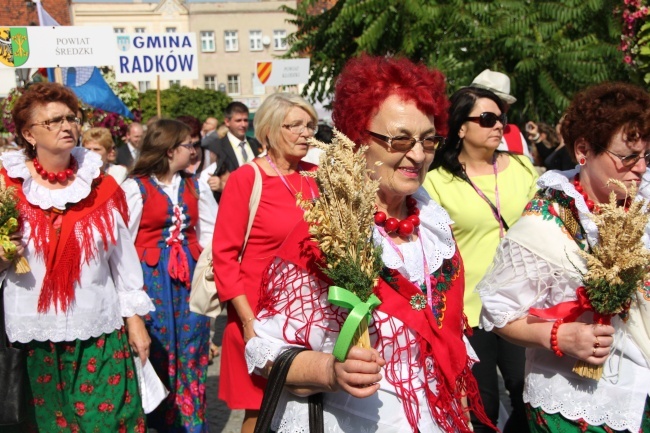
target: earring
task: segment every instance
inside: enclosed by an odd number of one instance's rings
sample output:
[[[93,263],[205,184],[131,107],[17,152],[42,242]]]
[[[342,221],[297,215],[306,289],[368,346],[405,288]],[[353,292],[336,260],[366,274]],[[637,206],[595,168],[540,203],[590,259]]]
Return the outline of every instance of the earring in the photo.
[[[586,158],[584,157],[580,157],[582,158],[579,158],[578,162],[580,166],[584,166],[586,163]]]

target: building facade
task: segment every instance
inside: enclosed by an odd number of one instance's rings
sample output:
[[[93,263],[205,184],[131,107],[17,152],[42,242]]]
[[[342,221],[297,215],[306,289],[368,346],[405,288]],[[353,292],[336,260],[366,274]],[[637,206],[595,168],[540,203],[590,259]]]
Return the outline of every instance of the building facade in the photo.
[[[295,27],[287,22],[289,15],[281,10],[280,6],[296,7],[296,1],[262,0],[264,1],[230,1],[207,3],[188,3],[190,28],[196,33],[199,40],[199,86],[223,91],[234,99],[243,102],[253,111],[261,104],[267,92],[274,92],[274,88],[265,88],[256,77],[256,64],[260,61],[269,61],[284,54],[288,49],[287,36],[295,31]]]
[[[190,32],[188,14],[188,9],[182,0],[165,0],[144,2],[136,0],[105,0],[101,1],[89,0],[73,0],[72,9],[73,26],[111,26],[115,34],[128,33],[140,33],[145,34],[158,33],[181,33]],[[196,87],[197,80],[170,80],[162,78],[160,84],[160,88],[165,89],[175,84],[191,87]],[[133,83],[141,92],[156,88],[157,83],[153,81],[138,81]]]
[[[281,5],[296,8],[296,1],[263,0],[72,0],[72,24],[79,26],[111,26],[115,33],[145,33],[194,32],[197,38],[198,69],[199,79],[182,81],[161,80],[161,90],[174,84],[219,90],[244,103],[254,112],[264,99],[264,95],[276,89],[265,88],[256,77],[256,62],[269,61],[287,51],[287,36],[295,31],[295,27],[287,22],[290,16],[279,9]],[[133,82],[142,91],[155,88],[156,82]]]

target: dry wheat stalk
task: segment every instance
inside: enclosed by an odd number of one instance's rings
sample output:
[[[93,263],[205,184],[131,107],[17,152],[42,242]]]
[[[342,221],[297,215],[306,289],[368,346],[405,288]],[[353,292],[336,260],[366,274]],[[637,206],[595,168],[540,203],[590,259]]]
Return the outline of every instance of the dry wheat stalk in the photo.
[[[299,199],[301,207],[305,210],[304,218],[310,225],[309,232],[317,242],[326,260],[325,274],[332,279],[335,285],[342,287],[355,294],[363,302],[367,302],[372,293],[382,266],[380,248],[375,246],[372,240],[372,230],[374,223],[375,200],[379,182],[370,178],[365,155],[367,147],[357,146],[343,134],[334,129],[334,139],[330,145],[311,138],[309,144],[323,150],[318,169],[314,172],[303,172],[304,175],[314,178],[321,196],[312,202]],[[366,328],[363,346],[370,347],[367,336],[367,323],[360,324],[360,328]]]

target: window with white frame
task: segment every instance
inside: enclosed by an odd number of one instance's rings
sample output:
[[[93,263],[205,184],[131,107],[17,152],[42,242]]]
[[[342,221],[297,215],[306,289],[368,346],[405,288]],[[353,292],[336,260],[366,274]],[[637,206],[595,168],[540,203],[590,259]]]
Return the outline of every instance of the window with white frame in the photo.
[[[253,94],[256,95],[264,95],[265,93],[265,88],[264,84],[261,83],[256,73],[252,73],[252,82]]]
[[[138,84],[138,88],[140,93],[143,93],[150,89],[150,81],[139,81]]]
[[[174,86],[179,86],[181,85],[180,80],[170,80],[169,82],[169,86],[170,88]]]
[[[260,30],[251,30],[249,33],[249,41],[250,51],[260,51],[263,49],[262,40],[262,31]]]
[[[287,39],[286,30],[274,30],[274,50],[286,50],[287,48]]]
[[[213,31],[200,31],[201,43],[201,52],[215,52],[215,36]]]
[[[238,51],[238,32],[235,30],[224,30],[225,46],[225,51],[229,52]]]
[[[176,27],[166,27],[165,30],[166,33],[176,33],[177,29]]]
[[[210,90],[216,90],[216,76],[214,75],[205,75],[204,78],[204,88]]]
[[[116,34],[120,34],[125,33],[125,29],[122,27],[115,27],[114,29],[114,33]]]
[[[228,75],[227,78],[227,93],[230,95],[236,95],[240,94],[240,79],[239,75]]]
[[[135,29],[135,33],[137,34],[141,34],[145,33],[145,27],[136,27]]]

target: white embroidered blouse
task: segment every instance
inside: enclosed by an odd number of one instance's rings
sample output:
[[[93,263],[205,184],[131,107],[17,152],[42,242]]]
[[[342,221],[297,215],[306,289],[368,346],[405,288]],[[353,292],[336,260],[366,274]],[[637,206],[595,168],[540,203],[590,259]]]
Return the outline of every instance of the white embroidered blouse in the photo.
[[[551,351],[540,348],[528,348],[526,352],[526,378],[524,393],[524,401],[549,413],[559,413],[571,420],[583,419],[591,425],[605,424],[616,430],[638,431],[644,416],[644,406],[650,390],[650,366],[639,346],[633,341],[629,327],[617,317],[611,321],[615,328],[614,349],[605,364],[602,378],[599,382],[581,377],[571,371],[577,359],[567,356],[559,358]],[[581,277],[573,265],[585,272],[584,261],[576,252],[578,248],[574,240],[552,219],[544,219],[541,215],[525,214],[510,230],[500,245],[491,269],[477,287],[483,303],[481,326],[489,332],[495,327],[500,328],[512,321],[526,317],[530,308],[545,308],[576,299],[576,290],[581,284]],[[574,198],[580,221],[587,235],[590,245],[595,245],[598,239],[597,228],[589,218],[590,213],[581,194],[577,192],[571,181],[577,170],[564,172],[549,171],[538,179],[539,188],[550,188],[563,191],[568,196]],[[585,313],[577,320],[593,324],[593,313]]]
[[[374,243],[382,245],[382,258],[385,266],[397,270],[412,282],[419,284],[424,283],[423,252],[425,255],[429,274],[438,269],[444,260],[453,257],[456,247],[450,227],[452,221],[446,211],[429,197],[425,189],[421,188],[412,196],[417,200],[421,219],[420,233],[423,239],[423,248],[419,241],[397,245],[405,260],[400,259],[398,254],[376,229],[373,234]],[[341,432],[358,433],[362,432],[407,433],[413,432],[394,388],[383,375],[378,392],[366,399],[358,399],[342,391],[334,393],[324,393],[324,424],[326,432]],[[276,315],[271,318],[254,322],[254,328],[257,336],[246,344],[246,356],[249,372],[253,373],[265,367],[268,361],[273,361],[288,345],[284,339],[284,335],[294,339],[296,330],[303,327],[312,313],[306,304],[289,310],[302,311],[288,320],[286,316]],[[410,352],[380,345],[379,351],[385,358],[399,353],[404,362],[400,362],[400,377],[410,377],[419,382],[415,387],[419,404],[415,411],[419,414],[418,429],[423,432],[442,433],[429,410],[425,394],[426,386],[435,392],[436,383],[424,383],[423,368],[435,368],[434,364],[417,366],[417,371],[409,371],[409,359],[418,359],[419,348],[417,344],[410,345]],[[296,433],[308,431],[308,398],[298,397],[284,390],[281,396],[271,428],[279,433]],[[310,344],[313,350],[332,353],[338,334],[326,330],[327,326],[313,322],[308,331]],[[374,310],[375,323],[382,323],[378,333],[386,337],[405,325],[394,317],[389,320],[384,312]],[[324,282],[312,276],[305,276],[298,279],[309,283],[292,289],[303,293],[314,293],[324,286]],[[317,300],[317,308],[327,308],[328,300],[324,296]],[[471,359],[476,360],[476,355],[465,338],[465,344]],[[295,265],[289,264],[285,269],[286,273],[295,272]],[[410,341],[414,341],[412,332],[407,330]],[[405,347],[410,343],[403,341]]]
[[[45,264],[34,252],[34,247],[29,239],[30,231],[29,221],[25,221],[22,241],[26,247],[24,254],[32,270],[25,274],[16,274],[12,266],[0,276],[5,281],[4,300],[6,332],[10,341],[26,343],[33,340],[59,342],[63,341],[84,340],[117,330],[125,324],[123,318],[137,314],[144,315],[154,310],[153,304],[143,289],[143,277],[137,254],[126,223],[118,212],[114,211],[114,236],[117,241],[115,245],[109,245],[107,251],[99,247],[95,258],[82,262],[79,284],[75,284],[75,301],[66,313],[56,312],[53,307],[45,314],[38,313],[37,308],[41,285],[46,269]],[[23,151],[6,152],[2,156],[2,163],[10,177],[24,179],[23,191],[27,200],[43,209],[55,208],[64,209],[67,203],[76,203],[87,197],[91,190],[92,182],[100,174],[101,160],[98,155],[83,148],[74,148],[72,154],[79,164],[74,181],[64,189],[51,190],[34,182],[25,163],[26,157]],[[99,246],[102,241],[101,235],[95,232],[95,241]]]
[[[218,209],[218,205],[209,187],[205,181],[199,179],[198,183],[199,187],[198,216],[199,216],[196,228],[198,243],[204,248],[212,242],[214,226]],[[130,218],[129,225],[132,238],[136,238],[142,216],[143,208],[142,194],[136,181],[132,179],[128,179],[123,182],[121,186],[126,195]],[[174,207],[178,207],[178,192],[183,178],[176,172],[172,178],[170,184],[161,183],[154,175],[153,179],[162,190],[170,199]],[[186,221],[184,218],[181,224],[186,225]]]

